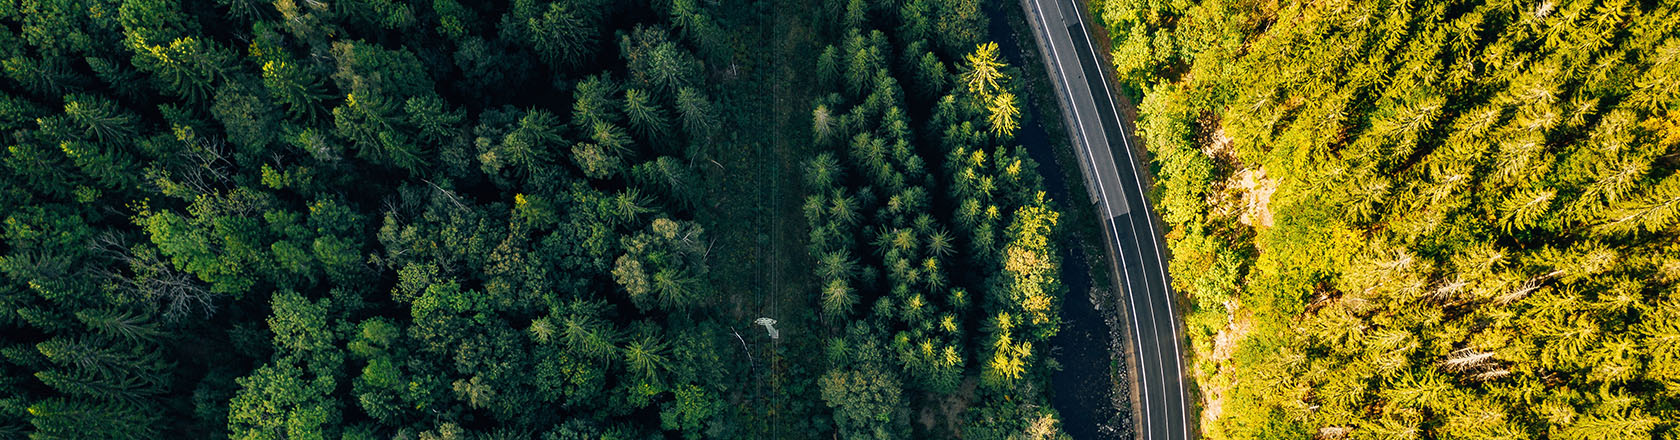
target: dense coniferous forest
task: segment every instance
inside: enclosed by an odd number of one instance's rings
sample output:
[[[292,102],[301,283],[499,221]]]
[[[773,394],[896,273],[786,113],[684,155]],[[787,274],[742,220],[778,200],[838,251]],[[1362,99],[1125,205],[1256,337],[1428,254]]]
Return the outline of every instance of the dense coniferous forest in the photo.
[[[607,1],[537,2],[485,5],[456,2],[156,1],[8,1],[0,14],[5,162],[0,204],[4,206],[4,398],[0,402],[0,433],[41,438],[302,438],[635,437],[664,430],[698,436],[720,410],[722,335],[699,322],[717,288],[708,281],[707,233],[691,219],[697,199],[690,164],[707,155],[719,116],[706,87],[704,59],[719,49],[717,24],[691,2],[636,4]]]
[[[821,324],[829,333],[824,350],[827,368],[819,380],[821,397],[833,410],[834,422],[842,439],[920,438],[931,433],[981,439],[1025,438],[1042,439],[1059,437],[1056,414],[1048,407],[1048,338],[1058,330],[1060,302],[1058,220],[1033,161],[1012,141],[1020,123],[1019,70],[1003,63],[996,43],[982,39],[988,20],[978,8],[953,9],[941,2],[851,2],[837,27],[839,38],[822,50],[815,67],[820,95],[811,110],[812,136],[819,153],[805,163],[806,198],[803,210],[809,226],[809,252],[819,279]]]
[[[1174,283],[1189,296],[1194,373],[1202,391],[1203,429],[1208,438],[1680,439],[1680,237],[1680,5],[1662,1],[1211,1],[1106,0],[1092,2],[1094,14],[1108,27],[1117,75],[1138,101],[1138,129],[1153,156],[1162,216],[1169,225]]]
[[[541,0],[503,2],[367,0],[12,0],[0,8],[0,321],[0,438],[474,439],[809,438],[1055,438],[1061,435],[1049,403],[1047,340],[1060,324],[1058,218],[1032,161],[1011,140],[1021,121],[1016,69],[1004,64],[988,36],[987,1],[922,0],[781,5],[774,2]],[[775,206],[727,206],[748,176],[737,167],[779,135],[756,123],[775,108],[752,95],[786,88],[762,47],[768,21],[803,23],[817,51],[784,60],[807,75],[797,140],[776,154],[791,158],[806,227],[796,243],[767,243],[767,233],[740,229]],[[806,250],[782,307],[752,309],[741,293],[762,289],[740,273],[776,245]],[[753,310],[779,310],[780,343],[754,324]]]

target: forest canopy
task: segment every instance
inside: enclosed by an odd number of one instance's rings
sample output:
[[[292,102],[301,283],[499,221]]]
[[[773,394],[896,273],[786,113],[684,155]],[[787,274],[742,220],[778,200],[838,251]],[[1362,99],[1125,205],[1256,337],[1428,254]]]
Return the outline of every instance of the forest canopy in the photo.
[[[991,1],[926,0],[780,5],[770,2],[559,0],[467,1],[21,0],[0,2],[0,325],[0,438],[475,439],[767,438],[772,433],[811,438],[1052,438],[1059,433],[1048,400],[1048,337],[1057,331],[1061,292],[1058,212],[1013,132],[1021,125],[1018,76],[988,40]],[[806,53],[764,51],[762,38],[785,22],[807,23]],[[765,286],[742,273],[781,257],[785,246],[799,276]],[[794,130],[771,132],[779,104],[761,95],[769,88],[800,97]],[[794,241],[770,241],[782,202],[786,190]],[[779,339],[753,325],[756,311],[791,311],[775,317]],[[762,203],[732,206],[742,185]],[[782,190],[767,176],[785,172],[794,184]]]
[[[1154,159],[1162,217],[1169,225],[1175,287],[1189,295],[1195,374],[1204,391],[1203,431],[1211,438],[1680,438],[1680,398],[1680,135],[1680,8],[1673,2],[1585,1],[1207,1],[1105,0],[1092,5],[1110,32],[1116,74],[1139,101],[1137,126]]]
[[[0,408],[0,438],[295,438],[638,437],[660,433],[731,435],[731,425],[721,423],[725,336],[698,315],[718,302],[709,274],[708,233],[693,217],[701,196],[692,164],[709,156],[722,116],[707,85],[708,61],[730,57],[719,22],[693,2],[515,1],[510,4],[441,1],[280,2],[139,0],[6,2],[0,9],[0,125],[7,147],[0,173],[0,211],[5,212],[0,321],[4,331]]]

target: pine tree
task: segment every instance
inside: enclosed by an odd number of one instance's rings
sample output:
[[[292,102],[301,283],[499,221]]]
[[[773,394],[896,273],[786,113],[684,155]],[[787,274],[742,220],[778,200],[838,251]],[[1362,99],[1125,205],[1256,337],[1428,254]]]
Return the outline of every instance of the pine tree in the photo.
[[[821,294],[822,314],[824,318],[832,322],[840,321],[847,317],[854,306],[859,302],[859,298],[846,280],[842,278],[832,278],[823,288]]]
[[[567,2],[552,2],[541,17],[530,18],[526,25],[528,29],[528,40],[544,63],[558,70],[569,69],[584,64],[593,53],[597,31],[594,25],[579,11],[574,11]]]
[[[963,76],[965,85],[969,93],[988,97],[1000,88],[1000,83],[1007,81],[1001,70],[1003,64],[998,59],[998,47],[995,42],[988,42],[977,45],[973,52],[965,56],[966,65]]]
[[[630,89],[625,92],[625,110],[630,127],[638,136],[651,142],[658,143],[665,141],[670,129],[670,125],[663,109],[655,103],[649,93],[636,89]]]
[[[684,87],[678,91],[676,108],[681,120],[684,131],[691,139],[707,143],[719,129],[717,119],[716,111],[708,99],[696,89]],[[691,147],[690,154],[694,155],[698,152]]]
[[[647,381],[657,381],[661,374],[669,368],[669,361],[665,354],[666,346],[658,337],[649,335],[645,335],[631,341],[622,348],[622,354],[628,370],[642,380]]]
[[[996,137],[1005,138],[1011,136],[1019,126],[1018,118],[1019,114],[1015,101],[1015,96],[1008,92],[1000,92],[990,98],[987,108],[989,113],[988,122],[992,132]]]
[[[262,77],[264,85],[272,97],[286,106],[292,116],[306,120],[313,119],[320,109],[318,103],[327,97],[318,79],[313,77],[302,66],[284,59],[265,61],[262,70]]]

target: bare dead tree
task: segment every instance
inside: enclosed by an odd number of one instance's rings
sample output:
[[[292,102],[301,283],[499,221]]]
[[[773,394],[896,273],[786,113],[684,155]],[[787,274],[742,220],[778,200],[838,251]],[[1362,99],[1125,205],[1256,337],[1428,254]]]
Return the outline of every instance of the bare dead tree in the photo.
[[[226,143],[219,139],[209,139],[198,137],[189,129],[179,135],[184,137],[183,141],[188,147],[184,156],[186,167],[155,168],[148,171],[148,178],[160,191],[170,184],[177,185],[197,194],[212,194],[227,186],[231,179],[229,170],[233,165],[226,155]]]
[[[1506,376],[1510,374],[1509,370],[1502,368],[1496,368],[1477,373],[1471,377],[1473,379],[1482,382],[1486,382]]]
[[[1327,426],[1319,429],[1316,433],[1313,438],[1328,440],[1345,438],[1352,430],[1351,428],[1344,426]]]
[[[1446,304],[1455,302],[1462,290],[1470,284],[1461,277],[1448,281],[1444,282],[1431,291],[1431,296],[1437,303]]]
[[[744,339],[738,332],[734,327],[731,327],[731,331],[738,339],[740,341],[743,348],[743,351],[746,355],[749,361],[749,365],[755,365],[749,349]]]
[[[1548,274],[1528,280],[1516,289],[1504,294],[1498,296],[1493,299],[1495,303],[1501,305],[1508,305],[1524,298],[1541,287],[1543,281],[1552,276]]]
[[[194,276],[179,270],[153,252],[133,252],[121,235],[108,232],[95,237],[89,246],[116,264],[88,266],[94,277],[104,280],[119,293],[149,304],[155,304],[165,319],[171,321],[180,319],[196,311],[207,317],[214,313],[216,307],[212,300],[212,293]],[[121,266],[127,266],[126,272]]]
[[[396,200],[390,197],[385,197],[382,202],[382,207],[383,211],[397,220],[400,221],[401,217],[400,218],[401,213]]]
[[[1442,367],[1448,371],[1459,372],[1469,371],[1473,369],[1477,369],[1488,363],[1494,356],[1494,352],[1488,352],[1478,351],[1470,348],[1466,348],[1455,351],[1446,359],[1441,362]]]
[[[225,152],[227,148],[225,141],[218,138],[201,138],[195,137],[191,145],[189,158],[193,159],[196,165],[193,169],[201,170],[217,182],[226,182],[230,181],[228,170],[232,165]]]
[[[460,200],[458,196],[452,191],[442,188],[429,180],[421,180],[440,194],[444,195],[454,205],[457,210],[464,211],[469,210],[468,206]]]

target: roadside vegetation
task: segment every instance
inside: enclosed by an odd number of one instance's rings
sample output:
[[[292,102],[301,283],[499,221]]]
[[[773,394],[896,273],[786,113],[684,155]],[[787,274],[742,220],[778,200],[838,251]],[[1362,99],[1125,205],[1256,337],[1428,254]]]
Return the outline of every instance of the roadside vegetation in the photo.
[[[1552,438],[1557,439],[1680,438],[1680,192],[1680,8],[1671,2],[1347,1],[1305,2],[1097,0],[1090,7],[1110,32],[1117,76],[1139,105],[1137,127],[1154,159],[1160,213],[1168,225],[1175,287],[1193,303],[1188,321],[1208,438]]]

